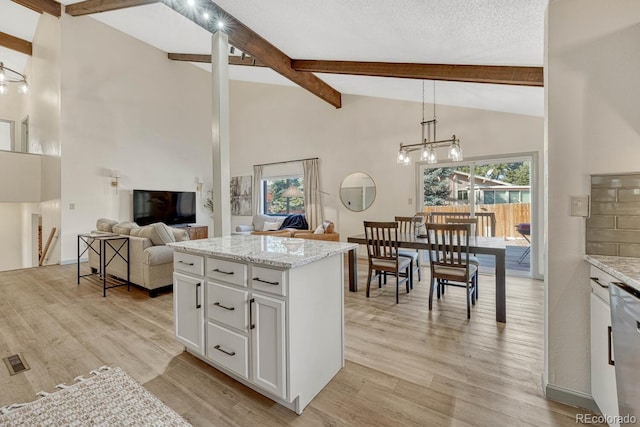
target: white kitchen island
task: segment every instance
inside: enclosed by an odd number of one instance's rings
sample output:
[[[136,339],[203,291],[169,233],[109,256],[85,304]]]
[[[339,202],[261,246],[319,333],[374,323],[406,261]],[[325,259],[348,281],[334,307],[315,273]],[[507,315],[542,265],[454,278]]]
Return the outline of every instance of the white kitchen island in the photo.
[[[355,248],[357,244],[251,235],[235,235],[228,237],[214,238],[168,244],[174,248],[174,294],[175,336],[190,352],[226,374],[299,414],[344,365],[344,288],[343,253]]]

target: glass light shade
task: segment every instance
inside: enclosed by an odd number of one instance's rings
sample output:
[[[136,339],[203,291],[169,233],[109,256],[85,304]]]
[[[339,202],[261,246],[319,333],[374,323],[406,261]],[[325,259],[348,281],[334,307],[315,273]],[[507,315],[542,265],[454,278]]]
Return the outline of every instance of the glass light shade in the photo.
[[[437,158],[437,154],[433,146],[431,144],[428,149],[427,156],[425,160],[426,160],[428,164],[433,164],[437,163],[438,159]]]
[[[8,92],[8,88],[6,83],[4,82],[0,82],[0,95],[6,95]]]
[[[455,162],[464,160],[463,159],[463,154],[458,142],[454,140],[449,148],[448,154],[448,158]]]
[[[0,82],[2,82],[6,81],[6,76],[4,68],[0,67]]]
[[[29,92],[29,86],[26,82],[22,82],[19,87],[18,89],[19,93],[24,94],[28,94]]]
[[[408,159],[409,154],[408,153],[404,148],[402,148],[398,151],[397,160],[397,164],[405,164],[405,163]]]

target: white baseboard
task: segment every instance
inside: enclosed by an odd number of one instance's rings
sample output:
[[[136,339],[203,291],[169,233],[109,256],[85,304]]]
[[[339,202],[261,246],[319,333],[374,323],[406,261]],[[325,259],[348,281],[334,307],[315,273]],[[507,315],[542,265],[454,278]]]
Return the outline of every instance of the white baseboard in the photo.
[[[76,258],[72,258],[74,259],[64,260],[60,261],[60,265],[66,265],[73,264],[77,264],[78,260]],[[80,262],[88,262],[88,257],[82,257],[80,260]]]
[[[542,382],[543,389],[547,399],[566,404],[572,406],[585,409],[595,413],[600,414],[601,412],[597,405],[590,394],[585,393],[569,389],[546,383],[546,385],[543,377]]]

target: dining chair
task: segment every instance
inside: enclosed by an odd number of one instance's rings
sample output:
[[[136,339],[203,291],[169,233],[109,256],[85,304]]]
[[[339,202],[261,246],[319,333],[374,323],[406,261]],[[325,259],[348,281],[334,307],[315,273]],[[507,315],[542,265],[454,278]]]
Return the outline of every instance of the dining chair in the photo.
[[[417,216],[413,217],[396,216],[395,220],[398,224],[399,233],[405,233],[411,235],[415,235],[417,226],[422,224],[422,217]],[[421,281],[421,271],[419,250],[413,249],[399,249],[399,255],[411,259],[411,269],[412,277],[414,272],[417,273],[418,281]],[[410,285],[413,289],[413,280],[410,280]]]
[[[378,222],[364,221],[365,234],[365,238],[367,242],[368,262],[369,265],[366,292],[366,297],[370,297],[370,286],[373,279],[378,278],[379,282],[379,286],[381,286],[382,276],[391,273],[395,275],[396,281],[396,303],[399,303],[399,287],[404,282],[406,286],[406,292],[409,293],[410,289],[410,279],[411,259],[404,257],[400,257],[398,249],[398,222]]]
[[[469,217],[465,218],[455,217],[445,217],[444,222],[447,224],[469,224],[471,227],[470,235],[477,239],[478,234],[479,217]],[[469,255],[468,259],[470,264],[472,264],[479,268],[480,262],[476,254],[474,253]],[[475,293],[475,299],[477,300],[479,296],[478,284],[476,280]],[[441,291],[444,292],[444,286]]]
[[[444,224],[426,223],[427,242],[433,248],[429,251],[431,276],[429,299],[429,310],[432,310],[432,305],[434,289],[436,290],[438,299],[440,298],[440,291],[442,287],[447,286],[461,287],[466,289],[467,311],[467,318],[470,319],[471,305],[475,305],[476,299],[475,295],[477,280],[478,267],[468,261],[470,256],[469,250],[470,224]]]

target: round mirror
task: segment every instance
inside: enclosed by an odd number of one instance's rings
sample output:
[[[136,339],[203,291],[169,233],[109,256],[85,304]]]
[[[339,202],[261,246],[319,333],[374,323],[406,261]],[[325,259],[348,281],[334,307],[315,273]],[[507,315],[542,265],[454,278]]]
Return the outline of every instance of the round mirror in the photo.
[[[376,187],[374,181],[368,174],[359,172],[353,173],[343,179],[340,189],[340,198],[345,207],[352,211],[360,212],[365,210],[371,206],[376,196]]]

